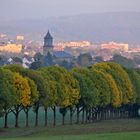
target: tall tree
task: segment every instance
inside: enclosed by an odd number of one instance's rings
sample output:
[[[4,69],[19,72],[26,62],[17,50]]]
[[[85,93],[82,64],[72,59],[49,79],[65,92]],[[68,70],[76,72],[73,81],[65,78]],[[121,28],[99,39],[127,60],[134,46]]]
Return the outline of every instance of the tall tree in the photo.
[[[46,82],[40,72],[38,71],[33,70],[25,69],[18,65],[7,65],[9,66],[5,66],[4,68],[9,69],[14,72],[18,72],[22,75],[29,78],[34,81],[37,87],[37,91],[39,92],[39,100],[35,103],[33,107],[34,109],[35,115],[36,113],[35,122],[35,126],[38,126],[38,116],[39,108],[41,104],[42,100],[44,100],[44,98],[46,98],[47,87],[46,86]]]
[[[54,106],[52,107],[54,112],[54,126],[56,122],[56,120],[55,122],[56,118],[56,106],[62,107],[64,108],[70,106],[71,106],[77,103],[80,95],[79,96],[79,92],[78,83],[77,82],[69,72],[67,72],[67,70],[63,68],[59,67],[58,67],[52,66],[54,67],[49,67],[41,69],[43,71],[48,75],[50,76],[49,79],[55,83],[56,92],[55,93],[56,98],[53,99],[56,99],[55,102]]]
[[[80,89],[80,93],[81,97],[78,104],[77,105],[77,123],[79,123],[79,114],[83,109],[82,121],[84,124],[84,112],[86,109],[86,122],[88,118],[87,119],[88,115],[87,117],[88,113],[87,115],[89,109],[97,107],[99,104],[99,93],[97,88],[92,80],[92,76],[89,70],[87,69],[80,69],[74,68],[72,71],[72,72],[74,76],[79,82]],[[79,110],[80,107],[82,107],[82,110]]]
[[[36,61],[32,63],[31,62],[30,69],[31,69],[35,70],[43,66],[42,62],[40,61]]]
[[[30,87],[27,79],[23,77],[18,73],[14,73],[14,78],[13,82],[16,92],[16,102],[13,108],[12,109],[13,114],[14,112],[15,118],[15,127],[19,127],[18,120],[19,115],[20,111],[24,108],[22,107],[26,107],[30,105],[30,101],[31,95]]]
[[[105,63],[107,62],[102,62],[104,63],[98,63],[93,66],[95,69],[105,72],[109,73],[113,78],[115,81],[120,92],[121,102],[124,104],[126,104],[134,102],[134,94],[132,84],[128,75],[119,64],[111,62]]]
[[[106,88],[104,89],[103,90],[104,99],[106,95],[106,99],[108,105],[109,103],[114,107],[118,107],[120,106],[122,102],[121,103],[121,98],[119,90],[115,82],[115,81],[112,76],[108,73],[103,71],[97,70],[93,67],[90,67],[93,69],[90,69],[92,73],[94,82],[95,83],[97,84],[97,88],[99,86],[101,86],[101,88]],[[100,101],[103,102],[100,105],[104,103],[105,102]],[[105,86],[102,86],[103,85]]]
[[[47,92],[45,92],[46,96],[41,100],[41,104],[43,105],[45,113],[45,126],[47,126],[48,120],[48,109],[49,107],[53,108],[56,104],[56,101],[58,97],[57,96],[57,83],[51,79],[50,75],[47,70],[46,68],[40,68],[38,72],[40,73],[46,82],[45,82],[47,89],[46,87]]]
[[[10,108],[15,105],[15,89],[12,82],[13,82],[13,74],[12,72],[8,70],[4,70],[3,68],[0,68],[0,107],[2,111],[3,109],[4,117],[5,117],[4,126],[6,129],[8,126],[7,122],[8,116],[8,115],[10,112]]]
[[[43,55],[39,52],[35,54],[34,57],[35,61],[37,62],[38,61],[42,61],[43,57]]]
[[[38,102],[39,98],[39,94],[37,90],[37,87],[34,81],[29,78],[27,78],[30,88],[30,93],[31,91],[30,96],[30,105],[29,103],[26,107],[25,105],[23,109],[26,115],[26,127],[29,127],[29,119],[28,121],[29,117],[29,111],[33,105],[37,102]]]
[[[136,95],[136,102],[139,106],[140,104],[140,93],[139,89],[140,85],[140,70],[138,69],[136,70],[127,70],[128,73],[131,80],[133,84]]]
[[[77,59],[79,65],[83,67],[84,67],[88,66],[92,64],[92,58],[90,54],[86,53],[87,54],[80,54]]]
[[[113,56],[113,61],[119,64],[124,67],[129,68],[135,68],[136,66],[136,65],[135,61],[131,59],[127,59],[127,58],[117,54]]]

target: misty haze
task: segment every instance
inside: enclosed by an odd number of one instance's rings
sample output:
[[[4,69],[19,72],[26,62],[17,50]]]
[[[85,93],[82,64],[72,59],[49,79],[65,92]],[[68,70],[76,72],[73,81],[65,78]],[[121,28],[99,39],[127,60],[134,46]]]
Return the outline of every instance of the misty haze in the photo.
[[[140,0],[0,0],[0,140],[77,140],[140,140],[140,7]]]

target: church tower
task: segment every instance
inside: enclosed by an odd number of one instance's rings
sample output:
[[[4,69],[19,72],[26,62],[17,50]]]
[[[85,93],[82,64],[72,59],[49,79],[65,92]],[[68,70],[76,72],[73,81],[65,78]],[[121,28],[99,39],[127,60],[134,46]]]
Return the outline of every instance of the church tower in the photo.
[[[48,53],[49,51],[52,55],[53,51],[53,47],[54,49],[53,42],[53,38],[50,33],[49,30],[48,32],[44,38],[44,43],[43,50],[43,54],[45,57]]]

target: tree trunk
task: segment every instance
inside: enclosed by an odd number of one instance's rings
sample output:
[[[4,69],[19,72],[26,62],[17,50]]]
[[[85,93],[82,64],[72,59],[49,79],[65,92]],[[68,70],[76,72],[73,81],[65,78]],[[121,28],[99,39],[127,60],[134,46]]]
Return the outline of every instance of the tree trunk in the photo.
[[[95,119],[95,114],[96,112],[94,108],[92,108],[92,115],[91,113],[92,117],[91,116],[92,120],[92,124],[94,122],[96,118]]]
[[[66,124],[65,123],[65,116],[66,115],[62,114],[62,125]]]
[[[37,108],[35,112],[36,113],[35,122],[35,127],[39,126],[38,125],[38,114],[39,108]]]
[[[104,120],[104,111],[105,110],[101,109],[101,120]]]
[[[48,124],[48,111],[46,107],[45,109],[45,126],[49,125]]]
[[[55,105],[53,109],[54,115],[53,127],[54,126],[56,126],[56,108]]]
[[[14,106],[14,110],[11,110],[15,116],[15,127],[18,128],[19,126],[18,122],[19,114],[22,109],[21,106]]]
[[[88,116],[88,109],[86,109],[86,122],[87,124],[89,119]]]
[[[15,117],[15,127],[18,128],[19,127],[18,120],[19,116],[19,112],[17,111],[16,110]]]
[[[89,112],[89,123],[91,123],[91,117],[92,119],[91,114],[92,114],[91,111],[92,111],[90,107]]]
[[[71,107],[70,109],[70,123],[72,126],[73,122],[73,112]]]
[[[85,110],[83,106],[82,118],[82,122],[84,125],[85,117],[84,119],[85,114]]]
[[[29,110],[27,110],[26,113],[26,127],[29,127]]]
[[[77,106],[77,124],[79,124],[79,106]]]
[[[8,128],[8,122],[7,124],[8,117],[8,113],[5,113],[5,117],[4,128]]]
[[[120,107],[120,120],[122,117],[122,107]]]

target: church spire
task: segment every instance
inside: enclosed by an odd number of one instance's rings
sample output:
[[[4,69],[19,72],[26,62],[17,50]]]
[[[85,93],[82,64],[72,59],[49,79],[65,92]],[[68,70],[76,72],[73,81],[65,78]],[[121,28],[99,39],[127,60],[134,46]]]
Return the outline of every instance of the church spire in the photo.
[[[53,39],[53,38],[50,33],[49,30],[48,31],[44,39]]]
[[[44,42],[43,51],[43,55],[45,56],[49,53],[47,52],[53,53],[53,47],[54,49],[53,42],[53,38],[50,33],[49,30],[48,31],[45,37],[44,38]]]

